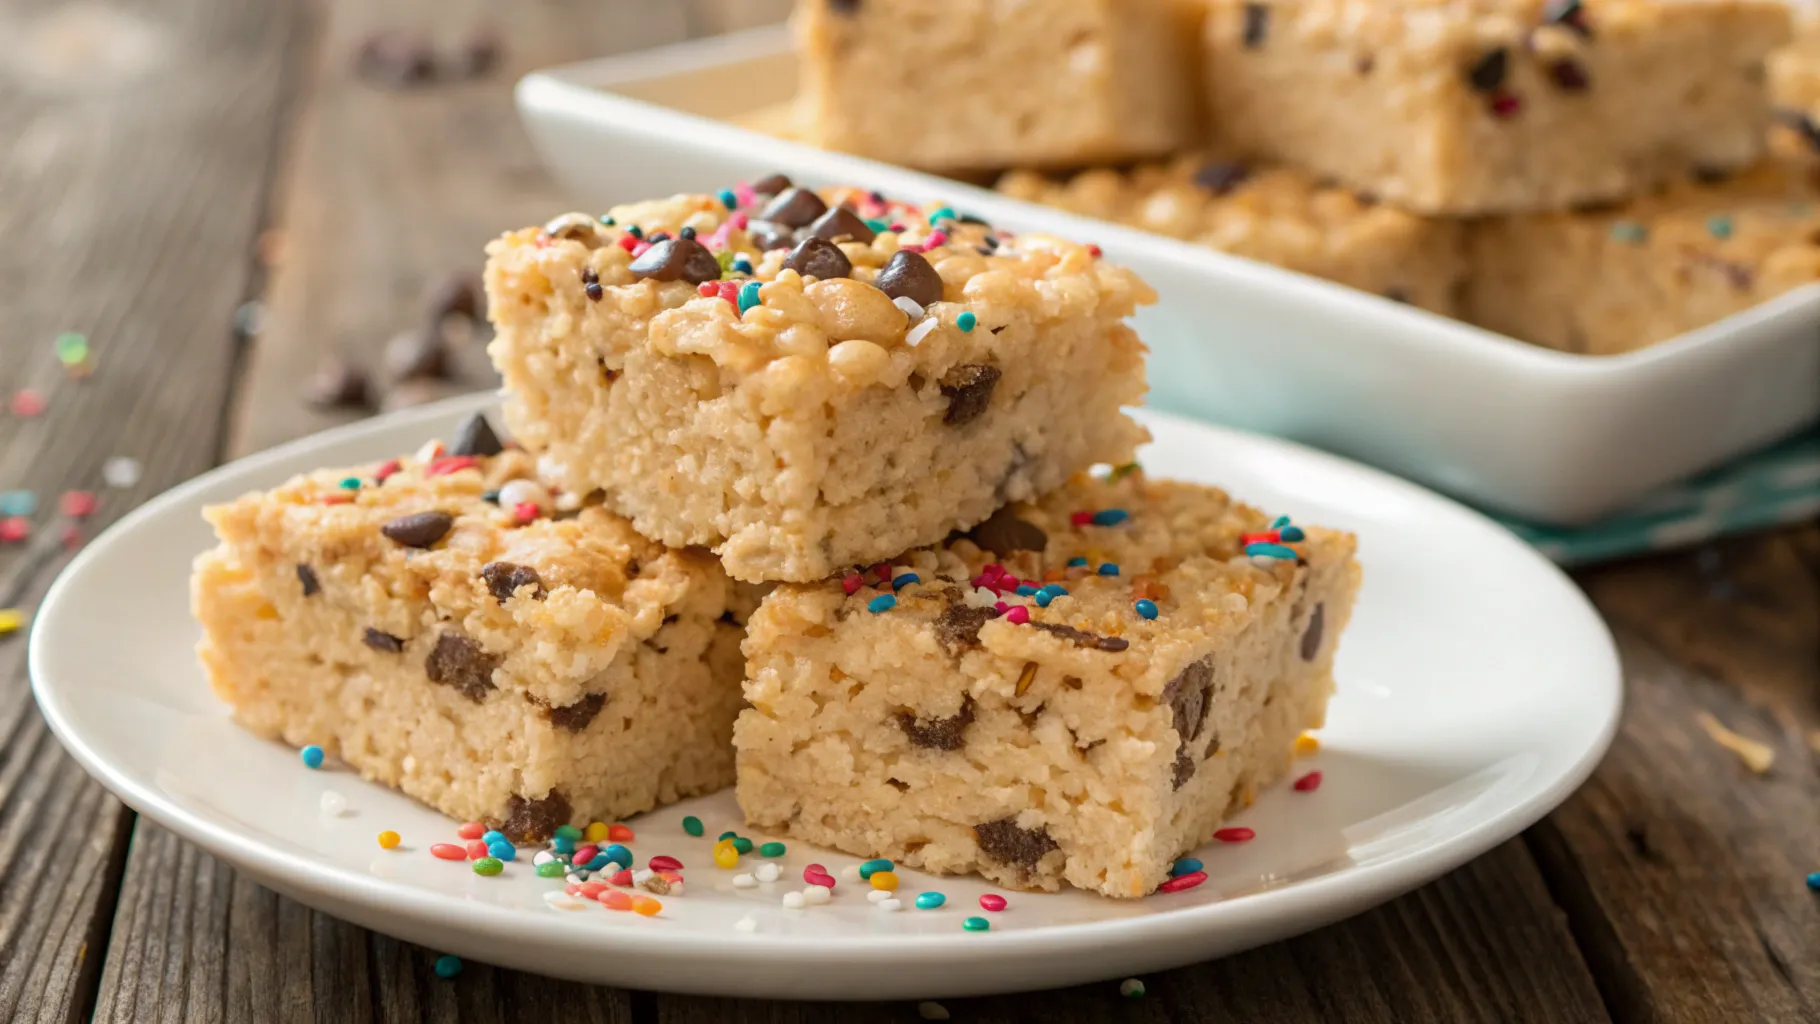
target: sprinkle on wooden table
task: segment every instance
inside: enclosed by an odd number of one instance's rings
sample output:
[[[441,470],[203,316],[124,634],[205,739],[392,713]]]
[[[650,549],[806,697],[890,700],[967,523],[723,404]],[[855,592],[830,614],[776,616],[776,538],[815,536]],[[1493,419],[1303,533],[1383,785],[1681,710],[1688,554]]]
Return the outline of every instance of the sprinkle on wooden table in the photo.
[[[1764,774],[1772,767],[1776,754],[1773,747],[1733,732],[1709,713],[1703,711],[1696,714],[1696,720],[1714,742],[1737,755],[1747,768],[1755,774]]]

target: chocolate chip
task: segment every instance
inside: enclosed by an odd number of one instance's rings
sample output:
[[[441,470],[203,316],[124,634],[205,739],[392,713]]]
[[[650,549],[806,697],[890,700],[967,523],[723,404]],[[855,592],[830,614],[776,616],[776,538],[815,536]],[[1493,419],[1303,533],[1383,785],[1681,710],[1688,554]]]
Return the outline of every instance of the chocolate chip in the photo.
[[[960,750],[964,744],[964,730],[974,720],[974,702],[970,695],[963,698],[960,712],[947,718],[921,719],[911,709],[898,711],[895,717],[900,727],[915,746],[948,751]]]
[[[591,301],[598,302],[604,297],[604,290],[599,280],[597,272],[591,267],[583,270],[580,276],[586,297]]]
[[[382,534],[399,544],[415,548],[426,548],[434,544],[450,531],[454,518],[446,512],[433,511],[412,514],[394,519],[381,527]]]
[[[780,173],[773,173],[751,183],[750,187],[755,194],[762,195],[777,195],[792,187],[791,179]]]
[[[558,791],[552,789],[547,796],[531,801],[515,793],[509,799],[506,818],[499,826],[499,830],[514,844],[527,844],[544,842],[554,835],[558,826],[569,823],[574,814],[570,802]]]
[[[847,238],[860,243],[870,243],[877,234],[851,210],[842,205],[830,209],[810,224],[807,229],[809,236],[833,241]]]
[[[754,247],[761,251],[791,247],[796,241],[794,230],[768,221],[754,220],[749,223],[747,229]]]
[[[360,369],[337,357],[330,356],[310,379],[304,391],[304,397],[311,405],[323,408],[363,408],[370,402],[368,377]]]
[[[968,534],[977,546],[1002,557],[1021,550],[1041,553],[1046,549],[1047,535],[1040,527],[1019,517],[1008,508],[1001,508],[986,520],[973,528]]]
[[[933,627],[938,644],[951,655],[957,655],[964,650],[979,645],[979,631],[987,621],[997,617],[999,613],[992,607],[975,607],[963,604],[951,604],[937,616]]]
[[[1032,871],[1045,855],[1060,848],[1049,834],[1045,825],[1030,829],[1017,826],[1015,817],[1009,817],[976,825],[972,829],[983,853],[993,860],[1003,864],[1019,866]]]
[[[1194,181],[1197,185],[1218,195],[1226,195],[1250,176],[1250,169],[1242,163],[1227,161],[1220,161],[1207,163],[1194,175]]]
[[[384,349],[383,360],[389,375],[394,381],[447,378],[449,371],[448,348],[446,339],[438,328],[415,328],[399,333],[388,341]]]
[[[531,597],[543,598],[546,593],[542,585],[540,575],[532,567],[501,561],[494,561],[485,564],[479,573],[487,585],[490,593],[502,605],[519,589],[528,585],[536,587]]]
[[[356,70],[361,77],[373,83],[394,87],[405,87],[429,82],[435,75],[434,52],[428,39],[420,34],[397,30],[386,30],[369,35],[359,46],[356,61]]]
[[[570,212],[559,216],[547,222],[541,229],[542,233],[554,239],[579,241],[591,249],[601,244],[600,231],[601,224],[596,218],[584,213]]]
[[[950,402],[943,419],[945,425],[960,426],[972,422],[985,413],[1002,372],[998,367],[984,364],[963,364],[950,369],[938,382],[941,392]]]
[[[447,317],[458,316],[472,320],[481,318],[483,314],[483,291],[478,276],[468,270],[447,274],[436,286],[427,303],[427,312],[432,322],[438,322]]]
[[[1312,661],[1320,651],[1324,629],[1324,603],[1317,603],[1312,612],[1300,645],[1300,653],[1303,660]]]
[[[502,52],[502,43],[498,34],[490,29],[480,29],[471,34],[461,42],[446,65],[453,77],[459,79],[469,79],[481,77],[489,73],[497,64]]]
[[[572,733],[578,733],[584,730],[599,714],[607,700],[607,695],[603,693],[595,693],[585,696],[575,703],[561,707],[554,707],[546,709],[546,717],[556,727]]]
[[[1030,622],[1029,626],[1057,635],[1074,642],[1077,646],[1112,653],[1121,652],[1129,648],[1129,641],[1120,637],[1102,636],[1061,624]]]
[[[1507,76],[1509,60],[1507,48],[1497,47],[1485,53],[1467,69],[1467,78],[1470,85],[1477,92],[1489,94],[1497,91],[1503,84]]]
[[[849,277],[852,269],[850,260],[838,246],[824,239],[811,237],[801,241],[784,259],[783,266],[804,276],[827,280]]]
[[[713,253],[702,244],[692,239],[671,238],[656,242],[632,263],[629,269],[635,277],[665,282],[681,280],[698,285],[705,282],[718,280],[721,272],[719,264]]]
[[[1584,38],[1591,38],[1592,33],[1590,26],[1585,19],[1582,0],[1550,0],[1542,9],[1541,19],[1543,24],[1562,25],[1576,32]]]
[[[443,632],[425,660],[425,671],[431,682],[454,687],[470,700],[479,703],[495,688],[490,676],[502,660],[499,656],[488,654],[477,641],[457,632]]]
[[[826,203],[811,190],[792,186],[778,195],[762,209],[757,219],[772,222],[787,228],[803,227],[812,223],[828,209]]]
[[[1178,748],[1172,767],[1172,788],[1177,791],[1192,778],[1197,768],[1197,763],[1184,741]]]
[[[922,254],[899,249],[882,267],[873,284],[891,298],[906,297],[924,308],[943,299],[943,280]]]
[[[1563,58],[1552,63],[1549,67],[1549,73],[1556,86],[1564,92],[1581,92],[1590,88],[1590,80],[1584,67],[1574,60]]]
[[[1252,2],[1244,4],[1243,17],[1242,42],[1246,49],[1255,49],[1262,45],[1267,35],[1269,16],[1269,8],[1263,3]]]
[[[483,413],[475,412],[466,417],[458,427],[448,451],[451,456],[476,456],[489,457],[499,455],[505,449]]]
[[[1211,695],[1213,676],[1212,657],[1208,656],[1189,665],[1165,686],[1161,699],[1171,707],[1173,714],[1173,726],[1181,738],[1183,747],[1199,736],[1203,728],[1208,699]]]
[[[401,638],[371,627],[367,627],[363,637],[363,643],[370,648],[387,653],[402,653],[404,644]]]
[[[302,596],[311,597],[320,592],[321,588],[318,576],[311,566],[299,562],[296,566],[296,575],[302,586]]]

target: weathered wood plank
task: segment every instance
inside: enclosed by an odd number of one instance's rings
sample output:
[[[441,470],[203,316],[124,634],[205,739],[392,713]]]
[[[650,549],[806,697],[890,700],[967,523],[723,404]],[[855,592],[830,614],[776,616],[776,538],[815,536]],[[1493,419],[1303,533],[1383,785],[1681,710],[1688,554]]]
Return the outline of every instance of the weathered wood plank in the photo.
[[[28,548],[0,545],[0,606],[32,607],[64,559],[55,499],[64,488],[98,488],[103,459],[121,453],[143,462],[143,479],[131,490],[106,492],[89,533],[141,499],[205,468],[214,457],[233,359],[232,313],[249,289],[247,247],[255,234],[270,173],[294,11],[292,3],[224,0],[126,0],[110,4],[64,5],[45,0],[0,2],[0,38],[7,40],[0,84],[0,230],[12,243],[0,249],[0,280],[5,280],[7,330],[0,334],[0,397],[31,386],[46,398],[44,415],[29,419],[0,413],[0,488],[36,491],[38,541]],[[22,634],[0,639],[0,1020],[85,1020],[93,1002],[132,816],[67,759],[28,697]],[[96,372],[80,383],[66,377],[52,353],[52,337],[71,329],[90,337]]]

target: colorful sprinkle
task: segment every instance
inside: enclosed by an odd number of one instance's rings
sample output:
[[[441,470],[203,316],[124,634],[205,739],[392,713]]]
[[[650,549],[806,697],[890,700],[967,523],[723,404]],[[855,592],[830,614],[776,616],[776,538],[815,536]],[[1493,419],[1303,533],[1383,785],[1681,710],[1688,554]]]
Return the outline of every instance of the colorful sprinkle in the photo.
[[[20,610],[11,608],[0,608],[0,636],[4,636],[18,630],[24,624],[24,615]]]
[[[1214,834],[1214,838],[1220,842],[1233,843],[1248,841],[1255,837],[1255,831],[1246,827],[1229,827],[1217,830]]]
[[[16,543],[21,542],[28,538],[33,530],[30,520],[16,516],[0,519],[0,542],[9,543]]]
[[[786,852],[786,845],[781,842],[774,842],[767,842],[758,847],[758,851],[762,856],[770,858],[783,857]]]
[[[648,866],[652,871],[674,871],[683,869],[683,864],[677,858],[666,855],[657,855],[649,859]]]
[[[962,926],[965,930],[973,932],[982,932],[990,930],[990,923],[986,918],[974,916],[966,918],[962,923]]]
[[[1297,558],[1296,551],[1280,544],[1260,542],[1246,545],[1245,554],[1252,557],[1259,557],[1288,560],[1293,560]]]
[[[895,872],[887,870],[873,873],[869,880],[874,889],[888,892],[896,890],[899,884],[899,877]]]
[[[501,858],[488,856],[476,859],[472,865],[472,869],[475,874],[483,876],[497,876],[503,871],[504,864]]]
[[[1323,776],[1319,770],[1307,773],[1294,781],[1293,790],[1300,792],[1311,792],[1317,790],[1321,784]]]
[[[32,388],[22,388],[13,395],[10,404],[10,408],[13,414],[22,418],[30,418],[42,414],[45,408],[45,402],[41,394]]]
[[[397,848],[401,842],[400,833],[390,830],[378,832],[377,841],[380,847],[388,850]]]
[[[1014,606],[1008,608],[1004,613],[1005,621],[1013,625],[1020,625],[1027,624],[1030,620],[1029,608],[1022,606]]]
[[[488,852],[492,858],[504,862],[509,862],[515,860],[517,851],[515,846],[509,842],[500,841],[489,844],[487,848]]]
[[[733,836],[731,841],[736,851],[742,856],[752,852],[754,845],[750,839],[742,836]]]
[[[921,582],[919,575],[913,572],[906,572],[892,579],[891,584],[894,590],[901,590],[908,585]]]
[[[609,826],[606,838],[615,843],[629,843],[635,840],[634,832],[631,828],[622,824],[616,824]]]
[[[465,844],[466,855],[469,860],[477,860],[489,855],[489,845],[483,840],[472,840]]]
[[[969,311],[959,313],[956,319],[956,326],[963,332],[968,333],[972,332],[977,324],[977,318],[975,314]]]
[[[1194,888],[1206,881],[1208,875],[1203,871],[1194,871],[1184,874],[1174,876],[1159,886],[1158,891],[1164,893],[1172,893],[1184,891]]]
[[[1809,873],[1806,879],[1807,886],[1811,891],[1820,892],[1820,872]]]
[[[490,846],[496,843],[508,842],[507,836],[503,832],[496,829],[491,829],[482,833],[480,837],[481,841]]]
[[[1120,575],[1120,566],[1114,563],[1102,563],[1097,570],[1099,576],[1115,577]]]
[[[1007,901],[1004,896],[994,893],[986,893],[979,897],[979,905],[984,909],[990,912],[996,912],[1003,911],[1007,905]]]
[[[561,878],[565,872],[565,867],[560,861],[550,860],[536,866],[535,871],[539,877],[548,878]]]
[[[747,311],[761,304],[760,295],[761,284],[757,281],[749,281],[740,287],[737,293],[737,309],[742,315]]]
[[[362,485],[362,481],[357,477],[347,477],[338,482],[338,486],[343,489],[348,490],[358,490]]]
[[[1084,567],[1088,565],[1088,560],[1083,557],[1075,557],[1069,559],[1066,564],[1069,567]]]
[[[459,957],[452,955],[442,955],[435,961],[433,969],[437,976],[445,980],[451,979],[460,974],[463,968],[463,963]]]
[[[448,843],[437,843],[430,846],[430,853],[439,859],[452,860],[466,860],[467,856],[464,848],[456,844]]]
[[[1202,870],[1203,865],[1200,860],[1190,857],[1185,857],[1178,860],[1172,867],[1170,872],[1171,876],[1178,876]]]
[[[1280,540],[1287,543],[1291,543],[1303,541],[1306,535],[1300,527],[1292,526],[1284,526],[1278,533]]]
[[[930,910],[939,908],[945,904],[946,898],[944,893],[937,891],[929,891],[918,894],[915,900],[915,906],[919,909]]]
[[[87,361],[89,354],[88,339],[78,332],[65,332],[57,336],[54,342],[54,349],[57,357],[66,367],[79,365]]]
[[[301,759],[305,766],[314,769],[320,768],[325,760],[325,752],[319,745],[305,745],[300,751]]]
[[[1123,509],[1105,509],[1094,513],[1091,518],[1091,522],[1095,525],[1104,526],[1116,525],[1124,521],[1129,517],[1129,513]]]
[[[1295,753],[1300,756],[1307,756],[1317,752],[1320,748],[1320,743],[1317,737],[1310,733],[1305,732],[1299,735],[1294,745]]]
[[[1129,978],[1122,981],[1119,986],[1119,992],[1121,996],[1130,999],[1142,998],[1146,993],[1145,985],[1141,980],[1134,978]]]
[[[1733,221],[1729,216],[1718,214],[1709,218],[1706,223],[1707,230],[1715,239],[1724,240],[1730,238],[1733,233]]]
[[[23,490],[0,491],[0,516],[18,517],[29,517],[35,513],[37,504],[34,492]]]
[[[952,220],[956,219],[956,213],[950,206],[942,206],[937,208],[928,215],[928,223],[933,226],[944,220]]]
[[[575,848],[575,841],[571,838],[557,834],[550,841],[551,849],[560,854],[571,855]]]
[[[738,852],[731,840],[723,840],[714,847],[712,854],[713,859],[716,865],[724,869],[731,869],[738,865],[740,857]]]
[[[1155,603],[1147,599],[1135,601],[1134,607],[1138,615],[1147,620],[1155,620],[1158,616],[1159,612]]]
[[[1610,237],[1615,241],[1630,244],[1640,244],[1647,239],[1647,230],[1643,225],[1633,221],[1624,220],[1615,222],[1610,229]]]
[[[623,868],[628,867],[632,864],[634,859],[630,850],[625,846],[615,843],[606,847],[600,852],[600,856],[606,858],[609,862],[617,864]]]
[[[882,613],[890,610],[895,607],[897,600],[895,596],[890,594],[877,595],[869,601],[867,605],[869,611],[875,613]]]
[[[682,826],[685,832],[691,836],[698,837],[703,836],[705,831],[702,821],[697,816],[685,816],[682,820]]]

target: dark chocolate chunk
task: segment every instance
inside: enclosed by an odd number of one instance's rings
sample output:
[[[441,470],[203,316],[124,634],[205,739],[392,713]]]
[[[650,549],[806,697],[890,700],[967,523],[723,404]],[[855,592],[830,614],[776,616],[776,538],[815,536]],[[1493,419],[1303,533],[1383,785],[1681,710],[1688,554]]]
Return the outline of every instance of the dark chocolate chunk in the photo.
[[[655,243],[628,267],[635,277],[666,282],[680,280],[695,284],[718,280],[721,272],[719,264],[713,253],[702,244],[692,239],[669,238]]]
[[[1191,741],[1198,738],[1203,728],[1209,698],[1212,691],[1213,667],[1211,655],[1192,663],[1167,684],[1162,693],[1162,700],[1172,708],[1174,727],[1181,739],[1183,749]]]
[[[547,796],[534,800],[515,794],[510,797],[505,820],[499,824],[499,829],[512,843],[523,845],[547,841],[559,826],[570,823],[574,813],[569,802],[558,790],[551,790]]]
[[[499,454],[505,449],[484,414],[476,411],[467,416],[457,428],[448,451],[450,456],[474,456],[491,457]]]
[[[961,426],[978,419],[987,409],[1002,372],[998,367],[985,364],[962,364],[951,369],[938,381],[941,392],[950,402],[943,419],[944,425]]]
[[[599,280],[597,272],[591,267],[583,270],[580,278],[583,284],[584,293],[590,301],[597,302],[603,298],[604,290]]]
[[[296,566],[296,575],[302,587],[302,596],[311,597],[320,592],[321,588],[318,576],[312,567],[299,562]]]
[[[439,282],[427,301],[427,313],[433,322],[452,316],[458,316],[470,319],[480,319],[483,315],[483,290],[478,276],[471,271],[459,271],[447,275]]]
[[[519,589],[528,585],[536,587],[531,597],[540,598],[546,596],[539,574],[532,567],[501,561],[492,561],[482,567],[480,575],[487,585],[490,593],[502,605]]]
[[[1810,149],[1820,152],[1820,124],[1803,111],[1783,108],[1775,110],[1773,115],[1776,120],[1798,132]]]
[[[911,710],[901,710],[896,713],[896,719],[900,727],[915,746],[948,751],[960,750],[964,744],[964,730],[974,720],[974,702],[970,695],[964,698],[959,712],[947,718],[921,719]]]
[[[791,179],[780,173],[773,173],[751,183],[750,187],[755,194],[762,195],[777,195],[792,187]]]
[[[1317,603],[1312,612],[1300,645],[1300,653],[1303,660],[1312,661],[1318,653],[1321,647],[1324,629],[1324,603]]]
[[[435,76],[435,55],[428,38],[420,34],[399,30],[385,30],[370,35],[361,44],[357,53],[356,68],[360,76],[374,83],[394,87],[405,87],[429,82]]]
[[[901,249],[894,253],[880,271],[874,281],[875,286],[892,298],[907,297],[924,308],[943,299],[943,280],[930,263],[921,254]]]
[[[433,511],[412,514],[394,519],[381,527],[381,532],[396,543],[415,548],[427,548],[445,536],[452,527],[453,517],[446,512]]]
[[[1197,768],[1197,761],[1190,752],[1187,743],[1183,742],[1179,746],[1172,767],[1172,789],[1179,790],[1194,775]]]
[[[1262,3],[1253,2],[1244,4],[1243,17],[1242,42],[1246,49],[1255,49],[1262,45],[1267,35],[1269,18],[1269,7]]]
[[[973,826],[973,830],[982,852],[991,859],[1000,863],[1022,867],[1026,870],[1033,870],[1044,856],[1060,848],[1043,825],[1031,830],[1017,825],[1015,817],[1008,817]]]
[[[957,655],[966,649],[978,646],[979,642],[978,634],[982,626],[1000,614],[992,607],[975,607],[963,604],[951,604],[937,616],[934,625],[935,636],[941,647],[951,655]]]
[[[607,695],[603,693],[592,693],[567,706],[547,708],[546,715],[549,721],[556,727],[572,733],[578,733],[584,730],[598,715],[606,703]]]
[[[1470,85],[1477,92],[1489,94],[1497,91],[1503,84],[1508,73],[1509,59],[1508,50],[1503,47],[1497,47],[1486,52],[1467,69],[1467,78]]]
[[[1205,164],[1194,176],[1194,180],[1197,185],[1218,195],[1226,195],[1250,176],[1250,170],[1245,164],[1229,161],[1218,161]]]
[[[754,246],[762,252],[780,248],[788,248],[795,244],[795,231],[777,224],[760,220],[752,220],[747,228]]]
[[[839,206],[830,209],[807,227],[808,236],[834,241],[848,239],[862,243],[870,243],[877,235],[865,222],[846,206]]]
[[[1582,0],[1551,0],[1542,8],[1541,19],[1543,24],[1562,25],[1576,32],[1584,38],[1591,38],[1592,31],[1585,18]]]
[[[389,375],[395,381],[418,379],[445,379],[449,373],[448,344],[440,329],[429,327],[403,331],[389,340],[384,349],[383,360]]]
[[[849,277],[852,269],[850,260],[837,245],[824,239],[812,237],[801,241],[784,259],[782,267],[796,271],[803,276],[826,280]]]
[[[1062,624],[1031,622],[1029,626],[1060,636],[1073,642],[1078,646],[1105,652],[1120,652],[1129,648],[1129,641],[1119,637],[1102,636]]]
[[[490,677],[502,659],[498,656],[488,654],[477,641],[457,632],[443,632],[425,660],[425,670],[430,681],[455,688],[470,700],[479,703],[495,688]]]
[[[1582,92],[1590,88],[1590,79],[1584,67],[1576,61],[1568,58],[1562,58],[1549,65],[1550,77],[1560,90],[1566,92]]]
[[[1001,508],[968,533],[978,547],[1000,556],[1007,556],[1017,551],[1044,552],[1047,542],[1047,535],[1041,528],[1019,517],[1008,508]]]
[[[365,631],[363,638],[363,643],[370,648],[387,653],[401,653],[405,642],[398,637],[374,628],[368,627]]]
[[[366,373],[341,358],[330,356],[307,382],[304,394],[307,403],[322,408],[365,408],[370,402],[369,382]]]
[[[772,222],[786,228],[797,228],[811,224],[827,210],[827,204],[811,190],[792,186],[778,195],[762,209],[757,219]]]

